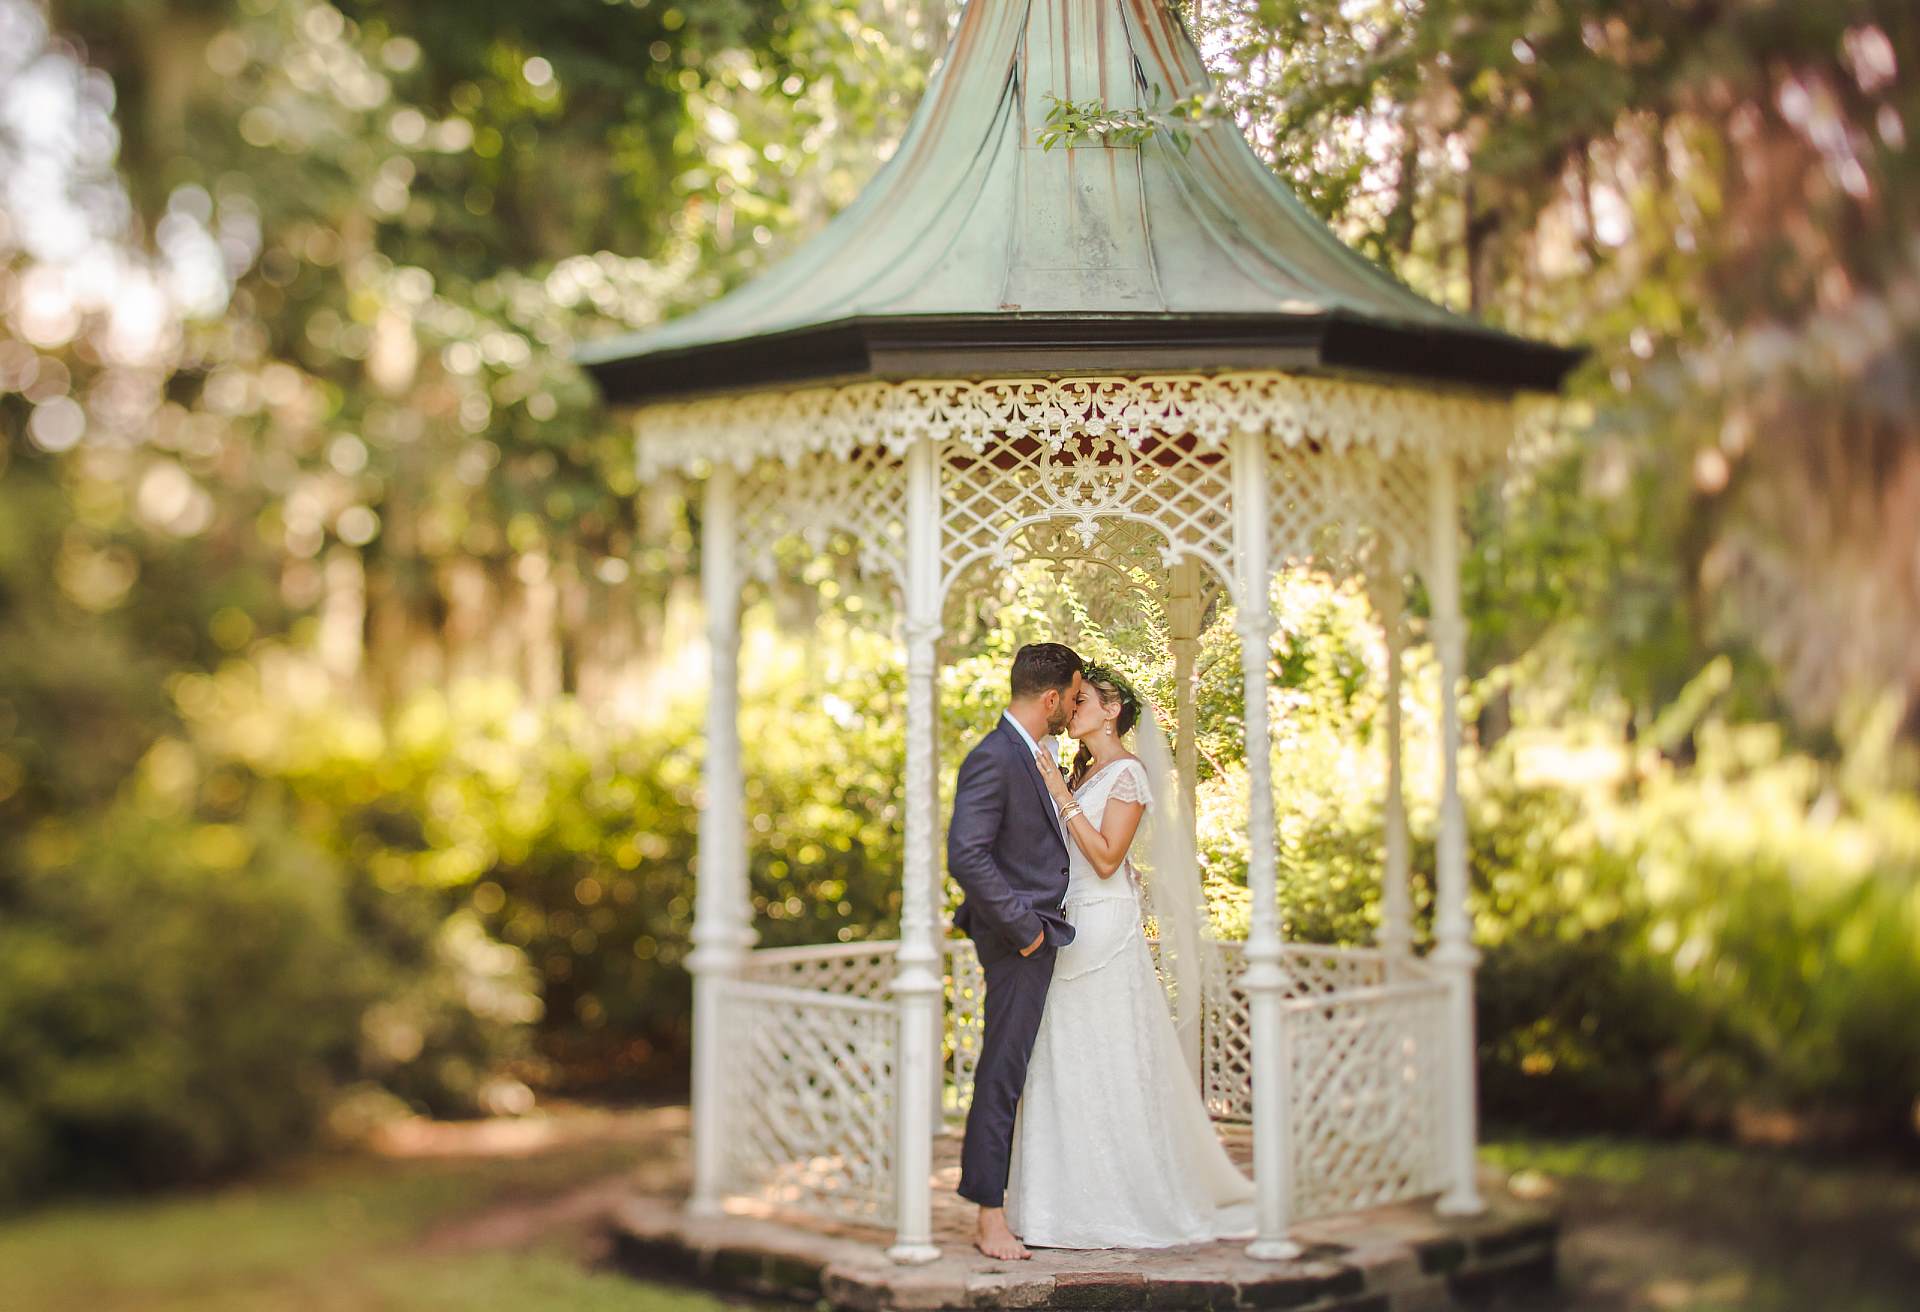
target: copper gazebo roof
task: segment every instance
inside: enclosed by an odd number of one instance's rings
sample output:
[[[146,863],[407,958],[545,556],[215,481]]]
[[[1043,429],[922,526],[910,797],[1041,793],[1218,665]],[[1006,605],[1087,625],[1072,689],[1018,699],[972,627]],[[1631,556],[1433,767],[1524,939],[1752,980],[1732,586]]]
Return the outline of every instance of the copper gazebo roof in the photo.
[[[615,402],[637,403],[718,391],[877,379],[1233,369],[1323,370],[1462,382],[1503,389],[1554,390],[1580,352],[1514,336],[1433,305],[1340,241],[1274,174],[1229,121],[1193,126],[1187,151],[1161,135],[1142,144],[1040,148],[1050,95],[1125,110],[1206,90],[1210,85],[1197,48],[1162,0],[969,0],[945,57],[895,154],[858,199],[793,256],[726,297],[661,327],[585,345],[577,356]]]

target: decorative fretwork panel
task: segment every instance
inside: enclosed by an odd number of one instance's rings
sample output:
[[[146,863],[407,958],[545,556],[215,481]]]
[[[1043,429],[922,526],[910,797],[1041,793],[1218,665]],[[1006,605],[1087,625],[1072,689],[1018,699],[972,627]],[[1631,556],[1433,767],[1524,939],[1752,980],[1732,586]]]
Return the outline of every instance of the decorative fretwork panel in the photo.
[[[1291,1142],[1293,1153],[1293,1214],[1298,1220],[1356,1210],[1439,1192],[1445,1185],[1440,1116],[1445,1082],[1446,989],[1442,983],[1418,982],[1351,993],[1334,993],[1288,1003],[1284,1018],[1291,1055]]]
[[[775,549],[782,541],[795,537],[817,552],[841,533],[857,544],[861,568],[903,585],[905,564],[905,480],[902,462],[881,448],[870,445],[838,454],[827,452],[799,453],[789,460],[763,459],[741,473],[736,511],[742,563],[749,572],[769,579],[775,570]]]
[[[1356,510],[1346,486],[1342,458],[1311,442],[1294,448],[1274,442],[1266,451],[1269,497],[1269,543],[1274,570],[1309,559],[1350,558],[1357,543]]]
[[[1057,563],[1080,562],[1107,568],[1121,588],[1145,586],[1156,592],[1165,592],[1167,569],[1165,558],[1166,538],[1152,526],[1128,520],[1108,519],[1096,523],[1097,533],[1089,543],[1077,524],[1061,520],[1032,525],[1011,545],[1019,559]]]
[[[1357,495],[1359,514],[1374,540],[1377,555],[1372,564],[1377,569],[1397,574],[1419,569],[1426,560],[1431,539],[1429,493],[1431,466],[1426,460],[1386,457],[1372,448],[1356,448],[1345,456]]]
[[[743,982],[807,990],[879,1001],[890,997],[892,981],[896,973],[897,942],[874,943],[855,943],[758,950],[748,954],[740,976]]]
[[[1229,941],[1216,944],[1223,965],[1216,977],[1225,979],[1225,992],[1207,997],[1201,1044],[1203,1088],[1211,1113],[1216,1119],[1242,1121],[1252,1119],[1252,1041],[1248,997],[1239,984],[1246,967],[1243,941]],[[1284,944],[1282,962],[1288,977],[1287,998],[1296,999],[1375,987],[1388,981],[1388,957],[1378,949]]]
[[[1514,431],[1512,402],[1490,394],[1249,371],[1230,374],[886,383],[755,394],[643,407],[636,414],[641,472],[699,468],[722,458],[742,472],[738,518],[748,570],[770,577],[775,544],[796,537],[817,549],[839,534],[858,546],[862,568],[903,581],[906,531],[904,453],[915,440],[932,440],[942,457],[943,591],[974,560],[1062,559],[1053,546],[1026,532],[1033,525],[1056,525],[1081,537],[1081,558],[1160,569],[1180,555],[1196,555],[1223,581],[1233,578],[1226,439],[1237,428],[1267,437],[1273,566],[1313,559],[1337,571],[1418,568],[1427,536],[1424,488],[1434,455],[1444,455],[1470,475],[1498,462]]]
[[[1159,563],[1163,568],[1184,554],[1200,558],[1221,578],[1234,577],[1230,483],[1226,451],[1190,436],[1124,435],[1112,430],[1058,438],[1015,431],[989,441],[947,443],[941,452],[943,593],[970,564],[983,560],[1008,567],[1033,550],[1021,541],[1034,525],[1057,524],[1076,535],[1088,555],[1114,522],[1150,529],[1163,539]]]
[[[1210,375],[1097,376],[1072,378],[875,382],[719,397],[641,407],[634,413],[638,463],[643,477],[668,469],[695,470],[720,457],[744,470],[766,456],[792,461],[807,453],[828,452],[841,459],[859,448],[878,447],[897,457],[918,438],[983,445],[992,440],[1031,437],[1052,446],[1072,438],[1113,436],[1128,444],[1154,434],[1164,439],[1194,437],[1207,446],[1220,446],[1234,429],[1249,429],[1291,446],[1314,440],[1337,452],[1358,446],[1421,460],[1431,451],[1453,451],[1470,469],[1496,458],[1513,434],[1512,404],[1503,396],[1434,385],[1385,384],[1265,371],[1236,371]]]
[[[1165,561],[1166,539],[1155,529],[1139,522],[1109,518],[1098,521],[1098,535],[1089,547],[1070,522],[1053,521],[1032,525],[1015,536],[1008,552],[997,561],[980,556],[957,574],[946,600],[949,613],[959,613],[994,594],[995,576],[1004,572],[1009,555],[1015,564],[1036,561],[1088,570],[1075,587],[1089,622],[1108,631],[1139,623],[1144,613],[1162,617],[1171,597],[1170,573]],[[1209,568],[1198,570],[1198,607],[1202,617],[1226,590],[1226,582]]]
[[[1405,454],[1391,458],[1368,446],[1336,451],[1316,442],[1295,446],[1275,444],[1267,451],[1269,500],[1271,568],[1275,571],[1311,561],[1335,575],[1359,574],[1370,569],[1401,573],[1423,561],[1428,534],[1426,495],[1429,462]]]
[[[724,991],[723,1128],[725,1190],[776,1206],[857,1223],[886,1226],[894,1221],[895,1060],[899,1022],[895,1005],[839,994],[729,981]]]

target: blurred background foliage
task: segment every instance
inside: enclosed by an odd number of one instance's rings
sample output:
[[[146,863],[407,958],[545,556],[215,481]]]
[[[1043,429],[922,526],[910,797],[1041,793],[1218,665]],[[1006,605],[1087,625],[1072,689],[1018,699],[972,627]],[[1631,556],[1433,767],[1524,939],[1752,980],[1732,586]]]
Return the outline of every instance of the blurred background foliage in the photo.
[[[573,341],[677,313],[765,267],[851,198],[899,137],[957,9],[949,0],[561,0],[542,6],[264,0],[0,1],[0,1194],[214,1176],[405,1109],[442,1115],[521,1111],[550,1089],[631,1096],[682,1079],[703,679],[693,517],[680,485],[636,483],[626,434],[564,357]],[[1431,295],[1510,327],[1590,343],[1595,357],[1512,471],[1473,506],[1470,770],[1485,1102],[1492,1116],[1541,1126],[1694,1130],[1770,1140],[1914,1145],[1920,1081],[1920,655],[1920,446],[1915,433],[1917,17],[1905,4],[1205,0],[1184,7],[1219,77],[1219,102],[1344,236]],[[765,944],[891,936],[896,909],[902,681],[888,600],[832,555],[796,560],[750,601],[744,657],[755,921]],[[1296,938],[1364,942],[1378,914],[1383,647],[1364,592],[1306,575],[1278,586],[1273,689],[1286,925]],[[950,765],[999,710],[1006,662],[1020,640],[1064,634],[1167,697],[1170,668],[1155,615],[1110,612],[1072,575],[1006,577],[948,626],[943,749]],[[1245,927],[1238,637],[1217,613],[1201,656],[1203,846],[1220,929]],[[1433,819],[1436,675],[1417,641],[1407,656],[1408,767],[1423,934]]]

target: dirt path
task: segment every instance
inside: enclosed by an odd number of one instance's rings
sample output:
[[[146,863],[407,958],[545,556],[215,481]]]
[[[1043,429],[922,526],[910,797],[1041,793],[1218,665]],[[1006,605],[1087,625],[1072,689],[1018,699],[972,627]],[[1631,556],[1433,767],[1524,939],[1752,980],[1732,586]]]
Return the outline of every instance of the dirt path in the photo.
[[[435,1227],[420,1239],[415,1247],[422,1253],[442,1254],[463,1251],[523,1248],[566,1232],[580,1239],[595,1254],[602,1248],[601,1224],[623,1198],[631,1194],[634,1181],[630,1172],[623,1172],[540,1201],[516,1201]]]
[[[687,1108],[675,1106],[630,1110],[561,1106],[540,1117],[469,1122],[406,1121],[386,1128],[367,1145],[378,1156],[390,1159],[526,1158],[553,1152],[575,1158],[594,1149],[605,1149],[609,1157],[634,1158],[638,1161],[578,1183],[559,1182],[554,1189],[523,1187],[507,1198],[435,1226],[417,1241],[417,1251],[434,1254],[519,1249],[561,1237],[590,1259],[602,1256],[607,1246],[602,1222],[621,1199],[635,1190],[659,1191],[676,1187],[686,1178]]]

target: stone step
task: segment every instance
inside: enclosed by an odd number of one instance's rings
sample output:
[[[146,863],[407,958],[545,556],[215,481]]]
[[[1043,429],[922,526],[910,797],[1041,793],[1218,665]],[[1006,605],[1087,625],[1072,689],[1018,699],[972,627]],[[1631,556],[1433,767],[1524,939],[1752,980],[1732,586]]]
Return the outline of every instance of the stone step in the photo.
[[[1544,1208],[1509,1198],[1490,1180],[1489,1211],[1476,1219],[1443,1219],[1423,1204],[1402,1204],[1303,1224],[1295,1230],[1307,1253],[1286,1264],[1254,1261],[1237,1242],[1156,1250],[1037,1250],[1028,1262],[988,1260],[943,1225],[941,1259],[923,1267],[901,1267],[886,1260],[886,1233],[794,1216],[740,1214],[711,1218],[688,1217],[678,1198],[634,1195],[617,1207],[610,1222],[615,1259],[635,1275],[676,1279],[737,1293],[815,1303],[855,1312],[996,1308],[1151,1309],[1296,1309],[1300,1312],[1435,1312],[1451,1308],[1537,1307],[1554,1286],[1558,1220]]]

